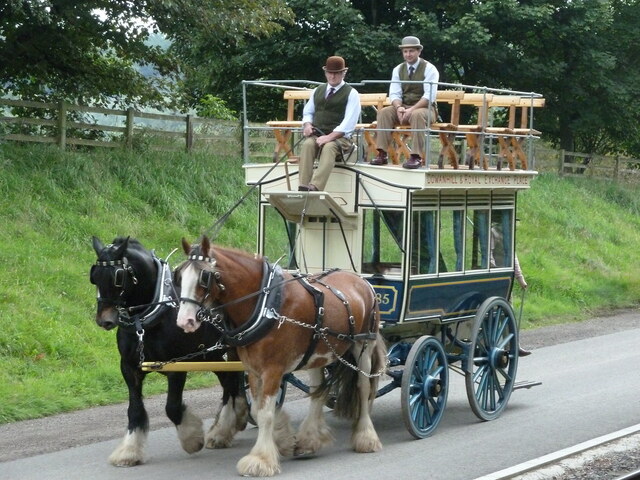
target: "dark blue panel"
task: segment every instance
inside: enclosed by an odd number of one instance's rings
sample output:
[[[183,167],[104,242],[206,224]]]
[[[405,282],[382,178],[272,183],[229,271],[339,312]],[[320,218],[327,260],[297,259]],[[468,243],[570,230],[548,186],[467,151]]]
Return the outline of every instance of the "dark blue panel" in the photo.
[[[490,274],[479,276],[471,276],[418,280],[411,280],[409,284],[407,309],[404,320],[418,319],[437,315],[444,319],[450,319],[467,316],[474,315],[480,304],[488,297],[496,296],[507,298],[512,284],[512,274],[508,272],[500,274]]]
[[[393,281],[380,277],[372,277],[367,279],[373,287],[377,295],[382,321],[398,322],[402,308],[402,300],[404,292],[404,286],[402,281]]]
[[[511,290],[513,279],[513,274],[509,272],[476,275],[464,275],[449,277],[414,279],[410,280],[408,285],[407,306],[403,321],[419,320],[431,317],[438,317],[444,320],[474,315],[477,309],[484,300],[492,296],[508,298]],[[382,321],[397,322],[403,309],[402,302],[405,288],[403,282],[399,280],[390,280],[380,276],[374,276],[367,279],[375,290],[379,303]]]

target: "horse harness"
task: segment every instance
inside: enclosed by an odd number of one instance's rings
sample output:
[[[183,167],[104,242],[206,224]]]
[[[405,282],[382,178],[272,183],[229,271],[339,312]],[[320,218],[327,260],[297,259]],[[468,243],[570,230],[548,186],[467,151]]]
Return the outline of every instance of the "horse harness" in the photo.
[[[103,299],[98,292],[98,303],[112,303],[118,311],[118,326],[126,330],[144,334],[144,329],[153,327],[159,322],[162,316],[168,309],[177,307],[177,296],[173,284],[171,271],[168,263],[160,259],[152,251],[152,257],[158,272],[153,300],[150,304],[127,307],[122,298],[125,292],[127,281],[130,278],[134,285],[138,283],[134,267],[125,256],[120,260],[98,261],[92,266],[90,274],[91,283],[96,284],[94,277],[94,268],[99,267],[113,267],[113,285],[120,290],[120,299]],[[130,311],[144,308],[144,310],[134,315],[130,315]]]
[[[197,316],[198,320],[209,322],[222,333],[222,339],[229,347],[242,347],[257,341],[266,336],[277,322],[279,326],[286,321],[315,331],[302,359],[295,370],[299,370],[305,366],[315,350],[320,338],[326,339],[326,335],[353,342],[364,340],[374,340],[377,334],[372,332],[375,319],[372,315],[369,333],[355,334],[355,322],[349,302],[343,292],[321,280],[338,269],[329,270],[313,277],[296,273],[290,280],[285,280],[282,269],[271,264],[265,259],[263,263],[263,275],[260,289],[254,293],[225,304],[215,304],[207,309],[203,304],[206,298],[201,302],[181,296],[180,301],[194,303],[200,306]],[[278,313],[282,305],[282,296],[283,286],[290,281],[298,281],[313,298],[316,312],[315,324],[309,324],[286,318]],[[324,292],[313,285],[313,283],[319,284],[334,294],[343,304],[347,310],[349,334],[340,333],[323,326],[324,314]],[[246,300],[255,296],[260,297],[252,314],[247,321],[237,328],[232,328],[223,313],[225,307],[231,304]],[[217,270],[211,271],[201,270],[199,280],[199,285],[209,292],[213,280],[217,286],[220,290],[226,289],[220,280],[220,274]],[[216,259],[199,255],[189,255],[190,260],[207,261],[215,267]]]

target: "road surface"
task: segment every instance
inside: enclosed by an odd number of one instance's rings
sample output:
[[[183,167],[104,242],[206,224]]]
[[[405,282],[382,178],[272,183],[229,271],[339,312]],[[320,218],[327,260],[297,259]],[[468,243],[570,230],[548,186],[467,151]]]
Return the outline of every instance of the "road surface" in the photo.
[[[348,448],[349,424],[326,414],[336,437],[335,444],[309,459],[283,459],[281,479],[428,478],[442,480],[470,480],[639,423],[640,419],[640,312],[631,309],[611,317],[597,318],[583,322],[522,332],[521,343],[535,353],[520,360],[517,379],[542,381],[542,385],[526,390],[516,390],[501,418],[491,422],[479,422],[467,404],[463,378],[452,373],[449,399],[443,420],[432,437],[414,441],[403,425],[399,389],[375,401],[373,420],[385,449],[377,454],[355,454]],[[148,399],[152,427],[147,448],[147,463],[131,468],[117,468],[107,464],[107,458],[124,432],[126,405],[117,405],[0,426],[0,480],[122,479],[237,478],[235,464],[253,446],[257,429],[250,428],[239,434],[233,446],[225,450],[205,450],[190,456],[180,449],[175,433],[162,413],[164,398],[160,396]],[[209,425],[211,416],[210,397],[220,397],[216,389],[186,392],[186,400]],[[285,408],[296,426],[303,416],[308,402],[290,387]]]

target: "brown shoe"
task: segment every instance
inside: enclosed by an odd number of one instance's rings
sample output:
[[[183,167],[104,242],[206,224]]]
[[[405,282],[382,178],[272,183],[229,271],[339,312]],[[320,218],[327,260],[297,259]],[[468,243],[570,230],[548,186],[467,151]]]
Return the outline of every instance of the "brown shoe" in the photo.
[[[532,352],[520,346],[518,352],[518,356],[520,357],[524,357],[530,355]]]
[[[386,165],[388,162],[388,157],[387,153],[383,150],[382,149],[378,149],[378,153],[376,157],[375,158],[371,160],[370,164],[373,165]]]
[[[298,186],[298,191],[309,191],[309,186],[307,185],[302,184]]]
[[[416,154],[411,154],[409,159],[405,162],[403,163],[402,167],[408,169],[416,169],[421,167],[422,165],[422,161],[420,155]]]

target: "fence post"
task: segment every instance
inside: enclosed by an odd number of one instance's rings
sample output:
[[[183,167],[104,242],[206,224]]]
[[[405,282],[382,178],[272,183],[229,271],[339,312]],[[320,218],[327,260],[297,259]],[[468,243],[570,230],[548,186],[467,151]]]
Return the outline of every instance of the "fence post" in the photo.
[[[564,148],[559,151],[559,165],[558,172],[559,176],[563,176],[564,172],[565,152]]]
[[[65,150],[66,146],[66,119],[67,111],[65,102],[64,100],[59,102],[58,119],[58,145],[60,149]]]
[[[125,135],[125,144],[128,149],[131,149],[133,146],[133,142],[134,120],[134,111],[133,107],[129,107],[127,110],[126,124]]]
[[[616,155],[614,161],[615,161],[614,166],[614,179],[617,183],[618,180],[619,174],[619,169],[620,159],[619,155]]]
[[[191,115],[187,115],[186,118],[186,149],[187,153],[191,153],[193,146],[193,120]]]

